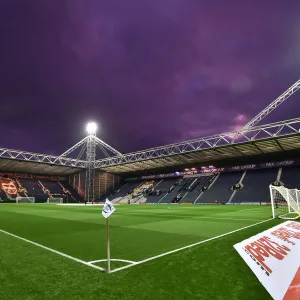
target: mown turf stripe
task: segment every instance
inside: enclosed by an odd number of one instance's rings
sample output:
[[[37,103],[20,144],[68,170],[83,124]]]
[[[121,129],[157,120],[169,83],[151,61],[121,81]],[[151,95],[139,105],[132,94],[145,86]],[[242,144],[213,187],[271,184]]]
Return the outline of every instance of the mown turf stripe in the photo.
[[[118,268],[111,271],[110,273],[118,272],[119,271],[135,266],[154,260],[177,252],[190,248],[194,247],[207,242],[223,237],[254,226],[273,220],[273,218],[272,218],[257,223],[240,228],[227,233],[216,236],[199,242],[182,247],[177,249],[160,254],[135,263],[133,264]]]
[[[56,250],[45,246],[32,241],[21,237],[8,232],[3,230],[0,230],[0,232],[4,233],[5,234],[21,240],[28,243],[32,244],[36,246],[44,249],[62,256],[75,261],[77,262],[93,268],[103,271],[105,271],[105,269],[95,265],[93,265],[87,262],[69,255]]]

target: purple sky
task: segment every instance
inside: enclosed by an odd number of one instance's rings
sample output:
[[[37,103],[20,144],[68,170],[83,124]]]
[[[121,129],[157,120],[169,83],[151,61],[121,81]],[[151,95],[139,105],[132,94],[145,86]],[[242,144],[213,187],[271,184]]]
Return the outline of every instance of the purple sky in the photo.
[[[2,136],[0,146],[38,152],[59,154],[84,137],[84,126],[87,121],[96,120],[102,128],[97,136],[122,152],[132,151],[228,131],[244,124],[300,78],[300,1],[264,0],[236,1],[167,0],[0,0],[0,100],[0,123]],[[299,117],[299,91],[263,122],[270,122]]]

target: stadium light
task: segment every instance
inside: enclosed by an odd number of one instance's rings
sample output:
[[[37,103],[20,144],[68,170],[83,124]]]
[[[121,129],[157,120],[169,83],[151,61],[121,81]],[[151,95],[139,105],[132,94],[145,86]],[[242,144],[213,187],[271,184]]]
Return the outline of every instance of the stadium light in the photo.
[[[95,134],[97,129],[97,124],[94,122],[89,122],[86,127],[86,130],[89,135]]]

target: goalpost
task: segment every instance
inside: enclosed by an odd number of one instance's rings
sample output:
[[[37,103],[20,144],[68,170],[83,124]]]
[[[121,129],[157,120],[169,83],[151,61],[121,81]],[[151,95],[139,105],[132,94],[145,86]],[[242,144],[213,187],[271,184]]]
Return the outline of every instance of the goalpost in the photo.
[[[63,203],[63,198],[58,198],[54,197],[56,198],[50,197],[48,198],[46,203]]]
[[[16,203],[35,203],[35,197],[16,197]]]
[[[282,186],[276,186],[270,185],[270,192],[273,218],[290,219],[300,219],[300,190],[294,189],[289,189]]]

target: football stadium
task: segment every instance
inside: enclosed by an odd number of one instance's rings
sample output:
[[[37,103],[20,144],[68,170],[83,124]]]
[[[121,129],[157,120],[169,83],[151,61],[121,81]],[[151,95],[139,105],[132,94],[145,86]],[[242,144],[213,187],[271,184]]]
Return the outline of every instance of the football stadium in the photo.
[[[273,295],[274,284],[269,290],[239,254],[237,245],[243,241],[285,222],[296,230],[300,211],[300,136],[300,118],[264,125],[262,120],[300,88],[300,79],[240,130],[130,153],[121,153],[97,137],[97,124],[92,122],[87,125],[87,136],[59,156],[0,148],[0,278],[1,282],[0,299],[221,299],[284,299]],[[243,247],[252,260],[269,279],[274,272],[259,257],[267,250],[266,242],[264,248],[254,254],[256,248]],[[287,255],[288,247],[274,243],[268,246],[269,251],[265,256]],[[299,235],[290,232],[282,238],[294,246]],[[296,292],[292,291],[285,299],[299,299]],[[298,291],[299,282],[294,283],[293,288]],[[294,266],[299,265],[299,260],[294,260]]]

